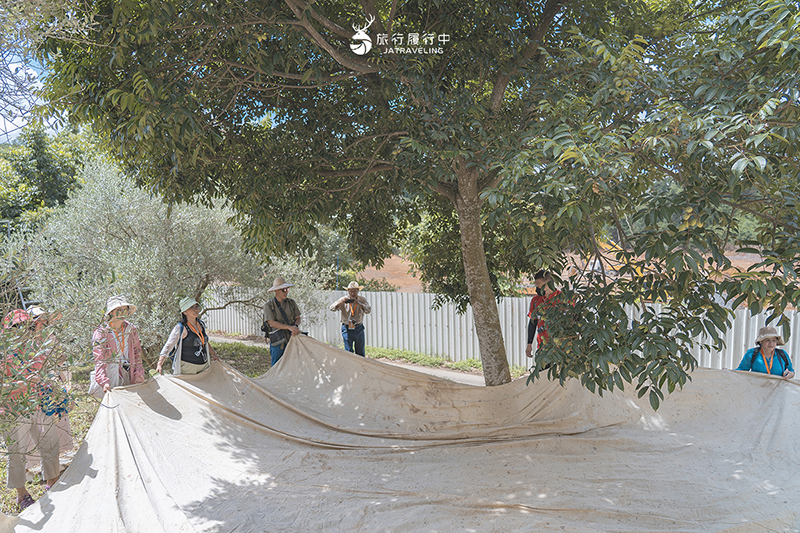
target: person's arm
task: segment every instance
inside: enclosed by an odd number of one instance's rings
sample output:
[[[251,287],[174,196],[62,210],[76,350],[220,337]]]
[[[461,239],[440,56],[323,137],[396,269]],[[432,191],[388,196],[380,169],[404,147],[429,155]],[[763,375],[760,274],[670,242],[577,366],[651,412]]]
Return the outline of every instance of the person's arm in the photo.
[[[178,343],[181,337],[182,329],[181,324],[177,324],[170,333],[170,334],[160,353],[156,369],[158,373],[162,372],[163,363],[169,355],[169,354]]]
[[[359,304],[362,308],[365,314],[370,314],[371,310],[371,306],[366,299],[362,296],[358,296],[358,302]]]
[[[329,306],[330,311],[341,311],[341,308],[344,303],[344,302],[347,297],[346,296],[338,299]]]
[[[92,351],[95,362],[95,380],[98,385],[102,387],[106,393],[111,389],[110,384],[110,380],[107,375],[106,371],[107,365],[107,347],[108,339],[104,328],[100,327],[93,332],[92,339]]]
[[[209,353],[212,359],[216,360],[220,360],[218,355],[216,351],[210,343],[208,343],[208,347]]]
[[[787,366],[783,373],[783,378],[787,380],[792,379],[795,375],[791,360],[787,353],[783,350],[787,364]]]
[[[291,325],[287,325],[280,321],[279,318],[282,318],[279,313],[277,309],[273,309],[272,304],[275,300],[270,300],[265,307],[265,320],[271,329],[274,330],[278,329],[289,330],[291,327]]]
[[[288,325],[278,320],[279,313],[273,313],[272,310],[267,307],[267,322],[272,329],[281,329],[290,331],[292,335],[296,335],[300,333],[299,329],[296,325],[300,323],[299,309],[293,301],[286,299],[282,305],[287,318],[294,316],[294,323]]]
[[[526,354],[527,357],[532,357],[532,346],[533,340],[535,336],[536,328],[538,321],[537,319],[531,319],[528,324]]]
[[[299,327],[301,320],[301,313],[299,308],[294,300],[292,300],[292,309],[294,316],[294,323],[292,331],[292,335],[298,335],[301,333]],[[293,315],[288,315],[291,316]]]
[[[751,371],[751,362],[753,358],[752,355],[752,350],[747,350],[743,358],[735,370],[740,371]]]
[[[283,323],[276,320],[268,320],[268,325],[274,329],[281,329],[286,330],[293,331],[297,329],[296,324],[287,325]],[[300,317],[296,317],[296,323],[300,322],[299,321]]]

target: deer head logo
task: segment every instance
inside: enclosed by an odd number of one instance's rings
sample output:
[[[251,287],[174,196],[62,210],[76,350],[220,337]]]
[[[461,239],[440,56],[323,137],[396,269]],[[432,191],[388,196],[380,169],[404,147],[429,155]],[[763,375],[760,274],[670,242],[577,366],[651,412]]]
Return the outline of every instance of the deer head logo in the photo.
[[[356,41],[355,43],[351,43],[350,47],[353,52],[358,55],[365,55],[371,50],[372,46],[371,38],[366,34],[366,30],[375,20],[374,16],[370,15],[366,25],[361,28],[354,24],[352,26],[356,32],[352,39]]]

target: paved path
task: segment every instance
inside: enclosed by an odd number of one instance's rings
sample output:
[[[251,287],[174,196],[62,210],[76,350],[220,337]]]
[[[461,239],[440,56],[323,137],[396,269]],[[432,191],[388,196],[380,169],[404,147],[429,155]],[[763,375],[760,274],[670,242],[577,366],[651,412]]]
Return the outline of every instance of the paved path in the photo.
[[[386,360],[381,360],[382,362],[420,372],[425,373],[456,382],[461,383],[478,386],[485,386],[485,381],[482,374],[476,374],[434,367],[428,367]],[[209,340],[216,342],[239,342],[244,344],[263,347],[267,346],[265,340],[256,341],[235,339],[219,336],[210,335]]]

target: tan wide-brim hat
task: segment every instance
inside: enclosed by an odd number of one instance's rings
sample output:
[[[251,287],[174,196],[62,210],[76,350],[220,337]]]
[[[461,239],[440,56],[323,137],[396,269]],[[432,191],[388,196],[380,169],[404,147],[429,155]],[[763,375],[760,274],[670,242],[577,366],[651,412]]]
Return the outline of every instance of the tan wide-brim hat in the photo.
[[[780,336],[775,328],[770,326],[766,326],[759,329],[758,335],[755,342],[759,343],[764,339],[773,337],[777,338],[777,345],[784,345],[785,343],[781,335]]]
[[[361,286],[355,281],[351,281],[353,282],[350,282],[346,289],[348,290],[352,289],[356,289],[360,290],[363,289],[363,286]]]
[[[276,277],[274,281],[272,287],[268,289],[268,293],[274,291],[287,288],[294,287],[294,285],[286,282],[284,278],[280,277]]]
[[[128,303],[124,296],[110,296],[107,301],[106,316],[109,316],[112,311],[118,308],[123,307],[128,307],[131,314],[135,313],[137,308],[135,305]]]

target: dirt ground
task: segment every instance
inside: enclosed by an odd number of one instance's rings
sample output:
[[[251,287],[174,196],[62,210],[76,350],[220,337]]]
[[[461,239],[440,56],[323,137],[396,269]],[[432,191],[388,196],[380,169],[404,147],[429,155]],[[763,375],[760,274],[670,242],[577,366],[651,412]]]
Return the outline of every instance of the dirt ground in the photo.
[[[418,293],[422,292],[422,285],[418,278],[417,278],[410,273],[411,265],[403,260],[398,255],[394,255],[385,261],[383,268],[379,270],[371,267],[361,274],[367,280],[385,278],[387,282],[399,287],[398,292]]]

